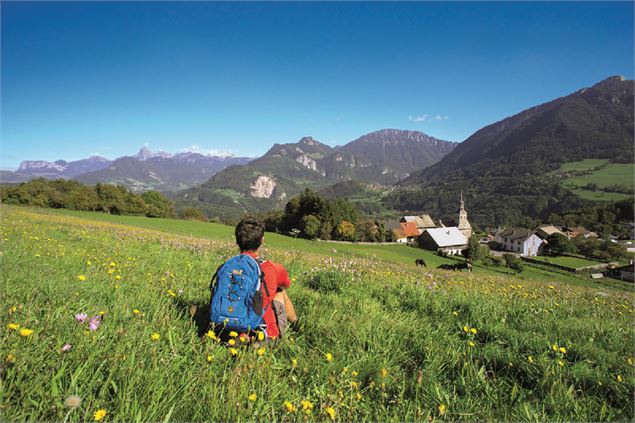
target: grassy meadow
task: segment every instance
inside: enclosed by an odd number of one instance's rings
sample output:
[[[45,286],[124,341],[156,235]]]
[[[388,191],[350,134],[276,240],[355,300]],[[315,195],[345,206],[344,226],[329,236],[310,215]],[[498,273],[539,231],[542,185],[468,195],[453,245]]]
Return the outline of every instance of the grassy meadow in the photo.
[[[284,341],[258,349],[238,344],[233,350],[206,336],[199,318],[209,297],[208,280],[217,266],[236,252],[231,228],[202,223],[190,232],[192,222],[61,212],[0,206],[1,324],[0,414],[3,420],[126,421],[229,421],[244,420],[289,421],[442,421],[632,421],[635,389],[633,344],[635,340],[633,291],[585,286],[562,279],[520,278],[482,270],[469,274],[414,267],[414,258],[422,257],[433,266],[445,259],[410,248],[317,243],[266,234],[266,257],[285,264],[294,282],[289,291],[300,317]]]
[[[575,176],[569,176],[562,181],[562,185],[566,188],[574,192],[582,198],[599,201],[617,201],[632,197],[632,193],[628,194],[619,192],[607,192],[603,191],[604,188],[617,185],[630,189],[632,192],[635,188],[635,164],[630,163],[626,164],[609,164],[609,161],[604,159],[585,159],[585,160],[563,164],[557,172],[564,173],[574,171],[583,171],[589,173],[585,175]],[[597,185],[597,190],[591,190],[584,188],[589,183]]]

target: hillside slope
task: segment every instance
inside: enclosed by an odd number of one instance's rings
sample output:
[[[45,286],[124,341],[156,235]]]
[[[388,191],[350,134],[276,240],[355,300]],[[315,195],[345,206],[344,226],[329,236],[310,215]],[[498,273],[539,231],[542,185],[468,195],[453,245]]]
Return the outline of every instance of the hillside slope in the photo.
[[[582,89],[572,94],[529,109],[479,130],[462,143],[435,165],[414,173],[399,183],[401,190],[395,191],[386,204],[400,209],[423,210],[444,216],[452,212],[461,189],[467,192],[467,205],[472,208],[474,218],[482,224],[494,225],[517,222],[525,217],[545,219],[550,212],[583,206],[587,202],[559,186],[557,182],[549,179],[548,172],[558,169],[561,164],[590,158],[607,159],[616,162],[633,162],[633,114],[634,82],[620,77],[611,77],[589,88]]]

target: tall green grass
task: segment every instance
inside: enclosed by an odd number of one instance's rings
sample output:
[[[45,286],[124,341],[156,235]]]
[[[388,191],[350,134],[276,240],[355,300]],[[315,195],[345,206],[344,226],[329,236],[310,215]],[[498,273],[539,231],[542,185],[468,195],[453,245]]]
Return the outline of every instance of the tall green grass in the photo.
[[[604,291],[556,283],[542,283],[506,277],[418,269],[370,257],[326,255],[267,246],[267,256],[286,265],[294,281],[290,291],[300,318],[286,339],[261,351],[245,346],[234,357],[229,348],[199,334],[210,275],[223,260],[236,252],[228,239],[206,239],[19,208],[3,209],[0,238],[2,289],[0,320],[3,329],[0,404],[3,420],[40,420],[93,421],[96,410],[106,410],[104,421],[233,421],[237,420],[310,421],[338,420],[395,421],[427,420],[582,421],[632,421],[635,384],[633,373],[633,294],[622,291]],[[96,316],[103,312],[102,325],[94,332],[73,317],[79,313]],[[72,410],[63,404],[71,394],[82,398],[81,406]],[[26,337],[7,326],[11,323],[34,331]],[[67,342],[73,349],[61,352]]]

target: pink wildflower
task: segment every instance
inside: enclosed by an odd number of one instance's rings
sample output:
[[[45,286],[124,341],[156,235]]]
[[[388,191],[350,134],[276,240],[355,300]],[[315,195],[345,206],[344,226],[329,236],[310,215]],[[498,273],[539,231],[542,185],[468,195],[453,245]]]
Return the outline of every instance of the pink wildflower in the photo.
[[[93,331],[97,330],[99,327],[101,323],[101,316],[97,315],[99,316],[95,316],[89,320],[89,329]]]
[[[75,314],[75,318],[78,322],[83,323],[85,322],[88,316],[85,313]]]
[[[72,349],[72,345],[67,343],[61,348],[61,349],[62,352],[66,352],[71,350]]]

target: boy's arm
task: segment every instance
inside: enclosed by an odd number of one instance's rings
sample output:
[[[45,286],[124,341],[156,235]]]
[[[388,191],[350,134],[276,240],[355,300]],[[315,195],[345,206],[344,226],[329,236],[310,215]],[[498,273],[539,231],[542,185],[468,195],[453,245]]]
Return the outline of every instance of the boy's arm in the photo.
[[[287,271],[284,267],[284,266],[278,263],[271,263],[273,264],[275,269],[276,269],[277,279],[278,286],[281,288],[289,288],[291,284],[291,280],[290,279]]]

